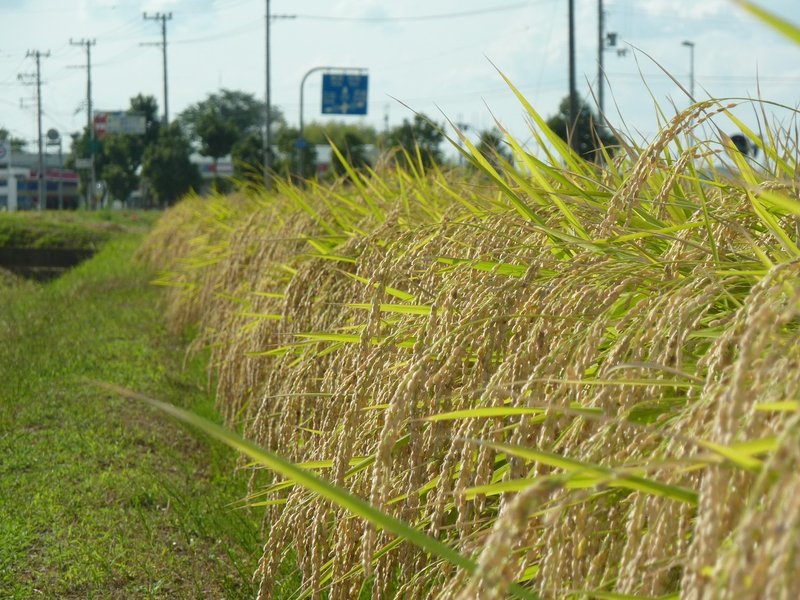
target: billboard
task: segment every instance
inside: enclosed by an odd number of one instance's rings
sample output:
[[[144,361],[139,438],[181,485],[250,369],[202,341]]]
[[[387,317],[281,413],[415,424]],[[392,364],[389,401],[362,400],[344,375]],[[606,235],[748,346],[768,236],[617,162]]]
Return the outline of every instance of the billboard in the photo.
[[[327,73],[323,75],[322,96],[322,114],[367,115],[368,82],[368,75],[364,74]]]
[[[101,138],[110,133],[117,133],[133,135],[141,135],[145,133],[146,127],[146,120],[144,115],[136,114],[131,114],[121,111],[115,111],[111,112],[94,112],[94,125],[96,137]]]

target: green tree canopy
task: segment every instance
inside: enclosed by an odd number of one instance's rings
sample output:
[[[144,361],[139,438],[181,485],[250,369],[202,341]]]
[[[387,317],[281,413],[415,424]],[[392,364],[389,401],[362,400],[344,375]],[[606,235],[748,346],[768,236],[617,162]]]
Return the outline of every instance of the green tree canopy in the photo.
[[[199,136],[197,125],[208,114],[214,115],[224,122],[231,121],[238,133],[238,142],[249,134],[263,131],[265,119],[265,105],[263,101],[259,100],[252,94],[246,92],[233,90],[222,90],[218,93],[209,94],[206,99],[189,106],[179,115],[178,119],[187,135],[194,141],[198,141]],[[286,124],[285,119],[279,108],[272,106],[271,111],[272,128],[273,132]]]
[[[240,138],[240,134],[232,119],[225,120],[217,113],[208,112],[201,115],[195,124],[195,132],[200,141],[200,153],[214,159],[215,164],[221,158],[231,153],[233,146]]]
[[[602,156],[597,150],[602,146],[608,147],[617,145],[618,141],[613,135],[600,125],[600,121],[590,105],[584,100],[578,101],[578,117],[574,125],[568,128],[569,118],[569,97],[567,96],[561,101],[558,113],[547,120],[548,127],[560,137],[569,143],[570,137],[574,138],[572,146],[585,160],[600,161]]]
[[[142,159],[142,155],[146,147],[156,142],[158,138],[160,129],[162,124],[159,115],[159,107],[157,101],[153,95],[147,96],[140,94],[130,99],[129,114],[138,114],[145,117],[145,131],[144,135],[129,136],[134,154],[135,161],[140,164]]]
[[[100,180],[105,182],[106,188],[112,198],[124,202],[133,191],[138,187],[139,181],[137,171],[140,165],[140,157],[137,148],[138,144],[129,135],[121,134],[109,134],[103,138],[102,151],[96,162],[96,172]]]
[[[371,166],[367,152],[367,145],[359,134],[354,132],[345,132],[341,141],[336,143],[336,147],[342,155],[347,164],[354,169],[361,169],[365,167]],[[332,168],[335,175],[344,175],[347,173],[345,166],[336,154],[332,155]]]
[[[276,134],[275,142],[278,152],[274,165],[275,172],[288,178],[312,178],[316,173],[316,150],[314,144],[301,140],[298,129],[291,127],[282,127]]]
[[[390,130],[384,138],[384,150],[398,149],[406,152],[416,164],[416,149],[419,148],[422,164],[426,167],[443,162],[443,154],[440,146],[444,138],[441,128],[423,114],[415,114],[413,121],[404,120],[401,125]],[[403,154],[398,154],[398,160],[404,160],[399,158]]]
[[[139,114],[145,116],[145,133],[140,135],[121,134],[115,133],[107,134],[101,139],[96,139],[93,146],[88,128],[73,136],[72,149],[64,164],[73,169],[77,158],[87,158],[94,155],[95,172],[99,180],[105,183],[108,192],[112,198],[124,201],[139,185],[139,172],[146,149],[157,142],[161,124],[158,118],[158,103],[154,97],[140,94],[130,99],[128,114]],[[87,171],[80,171],[81,186],[84,191],[89,184]]]
[[[327,144],[329,139],[338,147],[343,146],[347,135],[352,139],[359,139],[364,144],[375,144],[377,140],[377,134],[374,127],[367,125],[348,123],[341,121],[330,121],[325,123],[313,122],[304,126],[304,136],[306,140],[313,144]]]
[[[24,151],[27,143],[24,139],[20,138],[13,137],[7,129],[0,127],[0,142],[8,141],[10,143],[11,153],[18,153]]]
[[[235,177],[239,179],[253,182],[263,180],[264,149],[263,136],[260,132],[254,132],[248,134],[237,142],[232,148],[231,155]]]
[[[370,165],[367,150],[367,144],[376,144],[377,134],[373,126],[346,123],[341,121],[331,121],[324,123],[313,122],[304,128],[304,138],[311,144],[327,145],[329,141],[333,143],[351,167],[358,169]],[[334,153],[331,163],[332,170],[335,175],[343,175],[347,172],[338,157]]]
[[[190,190],[199,188],[201,181],[201,177],[197,167],[190,162],[191,146],[189,140],[183,133],[179,123],[175,122],[166,127],[162,127],[157,142],[147,147],[142,160],[142,176],[146,181],[156,200],[162,206],[171,205]]]
[[[504,140],[502,134],[497,128],[480,131],[477,149],[496,169],[500,168],[500,159],[508,163],[513,163],[513,158],[512,153],[508,145]]]

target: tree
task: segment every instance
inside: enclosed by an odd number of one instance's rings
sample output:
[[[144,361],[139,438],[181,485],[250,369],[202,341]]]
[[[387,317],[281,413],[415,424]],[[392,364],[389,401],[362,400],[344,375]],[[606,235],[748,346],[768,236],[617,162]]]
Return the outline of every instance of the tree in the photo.
[[[353,138],[360,139],[362,144],[375,144],[377,140],[377,134],[373,126],[352,123],[348,123],[341,121],[329,121],[324,123],[312,122],[304,127],[304,136],[307,141],[314,144],[327,144],[329,139],[338,147],[343,146],[347,135]]]
[[[440,146],[443,140],[441,129],[428,118],[421,114],[416,114],[411,122],[405,119],[401,125],[389,131],[385,138],[385,149],[397,148],[405,151],[410,157],[413,163],[417,162],[416,155],[418,147],[422,162],[424,168],[442,162],[443,156]]]
[[[235,176],[253,180],[255,172],[263,173],[264,155],[263,137],[265,118],[265,105],[252,94],[240,91],[222,90],[218,93],[212,93],[204,100],[190,106],[178,116],[178,120],[191,141],[204,155],[213,157],[216,163],[218,159],[230,154],[233,162]],[[271,130],[273,140],[277,138],[277,132],[286,127],[286,122],[281,110],[273,106],[271,110]],[[273,171],[278,169],[273,160]],[[273,141],[273,151],[277,143]]]
[[[27,143],[24,139],[20,138],[13,137],[7,129],[0,127],[0,142],[8,141],[10,144],[10,148],[12,153],[19,153],[24,151]]]
[[[101,181],[105,182],[106,188],[112,198],[124,202],[133,191],[138,187],[139,179],[137,173],[140,163],[138,153],[135,149],[137,145],[128,134],[109,134],[103,139],[102,152],[99,156],[100,160],[96,162],[96,171]]]
[[[230,185],[224,184],[217,174],[217,168],[219,159],[231,153],[233,146],[239,140],[240,135],[232,119],[224,120],[218,113],[206,112],[200,116],[195,125],[195,131],[200,140],[200,154],[213,158],[214,168],[214,176],[212,186],[218,191],[223,191],[223,188],[230,188]]]
[[[301,139],[297,128],[284,127],[277,131],[276,140],[276,145],[279,152],[273,168],[276,172],[288,178],[298,178],[305,179],[314,177],[316,170],[316,150],[314,145]]]
[[[494,129],[481,131],[479,135],[479,140],[477,145],[477,149],[495,169],[500,169],[501,165],[500,159],[508,163],[512,163],[513,157],[508,145],[504,142],[502,134],[497,128]]]
[[[142,156],[145,148],[151,145],[157,141],[160,129],[162,124],[158,113],[159,109],[157,101],[154,96],[147,96],[140,94],[130,99],[128,114],[138,114],[145,117],[145,134],[136,136],[129,136],[131,142],[135,162],[141,163]]]
[[[232,119],[223,119],[219,114],[208,112],[200,116],[195,125],[195,132],[200,140],[200,153],[213,159],[216,166],[218,159],[230,154],[233,145],[239,140],[240,135]]]
[[[363,139],[356,133],[346,132],[341,142],[337,143],[336,147],[342,155],[347,164],[352,168],[358,170],[371,165],[367,155],[366,145]],[[343,162],[339,159],[338,155],[334,154],[332,160],[332,164],[333,172],[337,175],[345,175],[347,171]]]
[[[254,95],[246,92],[231,90],[222,90],[218,93],[212,93],[204,100],[190,106],[179,115],[178,119],[186,133],[193,142],[199,142],[198,124],[207,114],[215,115],[224,122],[231,121],[239,135],[237,141],[244,139],[248,134],[263,132],[265,117],[265,105],[263,101],[256,99]],[[271,107],[272,131],[286,125],[284,116],[277,107]]]
[[[259,132],[257,133],[250,133],[240,140],[232,147],[231,154],[231,159],[233,164],[234,176],[239,179],[254,182],[259,182],[263,180],[264,160],[264,150],[263,135]],[[275,166],[273,158],[273,167]]]
[[[200,188],[201,176],[196,166],[190,162],[191,147],[190,142],[183,133],[179,123],[176,122],[161,128],[157,142],[147,147],[142,160],[142,176],[146,181],[156,200],[161,206],[170,205],[192,189]]]
[[[111,163],[105,166],[102,175],[102,181],[105,182],[106,188],[112,199],[117,199],[124,202],[128,197],[138,186],[138,177],[127,170],[122,165]]]
[[[158,103],[154,97],[140,94],[130,99],[128,114],[139,114],[145,116],[145,133],[137,135],[113,133],[107,134],[101,139],[95,139],[93,146],[89,129],[85,128],[80,134],[73,135],[72,149],[64,164],[73,169],[77,158],[94,156],[95,173],[100,181],[104,182],[107,190],[111,197],[124,202],[139,185],[139,171],[145,151],[157,141],[161,124],[158,119]],[[88,171],[80,171],[81,188],[85,191],[89,184]]]
[[[367,144],[376,144],[377,136],[375,129],[369,125],[354,124],[337,121],[332,121],[324,123],[313,122],[304,128],[304,139],[311,144],[326,145],[331,142],[342,154],[349,165],[356,169],[370,165],[367,149]],[[332,170],[335,175],[343,175],[347,172],[338,157],[334,154],[331,162]]]
[[[600,125],[600,121],[588,103],[584,100],[578,101],[578,116],[574,125],[568,128],[569,118],[569,97],[565,97],[560,104],[558,113],[547,120],[548,127],[560,137],[568,143],[571,136],[574,142],[572,146],[584,159],[598,162],[602,159],[602,155],[598,150],[602,145],[607,148],[618,144],[618,140],[604,128]]]

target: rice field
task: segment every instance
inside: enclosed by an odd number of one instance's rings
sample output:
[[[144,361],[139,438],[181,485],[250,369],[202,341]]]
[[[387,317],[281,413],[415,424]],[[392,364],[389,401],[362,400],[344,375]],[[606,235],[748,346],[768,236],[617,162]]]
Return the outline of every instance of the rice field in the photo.
[[[282,560],[293,555],[302,583],[293,598],[784,598],[800,590],[800,274],[797,130],[761,121],[761,131],[751,131],[730,112],[739,101],[702,101],[667,120],[657,138],[644,148],[627,141],[600,166],[582,160],[548,129],[537,112],[519,95],[530,121],[537,156],[506,135],[515,165],[484,158],[464,137],[465,151],[477,172],[387,168],[355,173],[333,185],[278,183],[271,194],[255,188],[212,198],[189,197],[162,217],[140,252],[140,259],[160,266],[168,300],[166,315],[174,331],[196,330],[195,348],[211,348],[217,403],[228,427],[255,446],[300,468],[291,472],[267,459],[241,463],[253,472],[246,503],[264,508],[264,553],[256,571],[260,599],[272,598]],[[743,132],[760,151],[756,160],[746,159],[714,124],[720,118]]]

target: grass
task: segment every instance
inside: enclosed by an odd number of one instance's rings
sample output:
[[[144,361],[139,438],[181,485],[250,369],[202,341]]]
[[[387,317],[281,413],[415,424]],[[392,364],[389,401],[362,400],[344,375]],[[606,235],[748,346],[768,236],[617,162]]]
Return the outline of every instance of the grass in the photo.
[[[96,249],[115,235],[124,232],[137,231],[142,232],[149,228],[157,217],[157,213],[139,211],[133,212],[127,211],[57,212],[49,211],[44,213],[32,212],[0,213],[0,247],[33,248]]]
[[[164,330],[159,293],[149,283],[153,273],[130,261],[141,235],[114,233],[101,252],[57,281],[42,286],[24,281],[0,289],[0,573],[0,598],[246,598],[255,595],[250,579],[259,553],[259,516],[250,510],[234,510],[231,506],[244,492],[242,476],[234,473],[235,457],[230,450],[180,426],[163,420],[146,407],[116,398],[92,385],[90,380],[102,380],[145,390],[214,420],[213,400],[206,387],[205,360],[201,354],[183,366],[185,341]],[[37,218],[27,215],[18,219],[37,229]],[[91,218],[90,228],[107,221]]]

